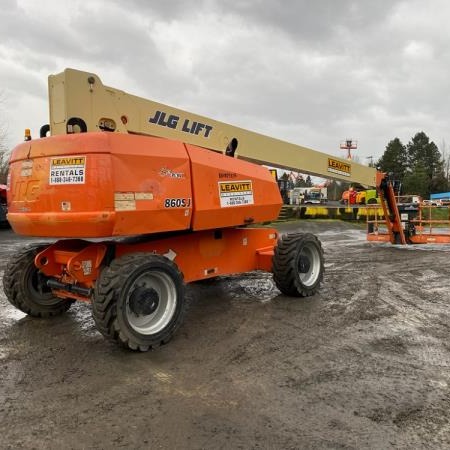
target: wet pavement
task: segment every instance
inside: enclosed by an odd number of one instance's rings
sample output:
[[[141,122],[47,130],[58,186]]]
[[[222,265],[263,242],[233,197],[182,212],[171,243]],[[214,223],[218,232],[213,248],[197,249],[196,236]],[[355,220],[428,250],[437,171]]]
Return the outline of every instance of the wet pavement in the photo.
[[[449,448],[450,444],[450,276],[450,246],[435,245],[402,247],[366,242],[362,225],[331,221],[303,221],[279,225],[281,231],[300,229],[318,234],[325,251],[326,272],[320,294],[303,300],[282,296],[272,283],[271,275],[257,272],[189,285],[188,291],[191,307],[186,319],[172,341],[157,351],[139,354],[123,350],[105,341],[95,328],[88,304],[75,304],[65,315],[50,319],[31,319],[10,306],[0,288],[0,443],[1,449],[113,449],[324,449]],[[0,277],[9,256],[31,240],[15,236],[10,230],[0,230]]]

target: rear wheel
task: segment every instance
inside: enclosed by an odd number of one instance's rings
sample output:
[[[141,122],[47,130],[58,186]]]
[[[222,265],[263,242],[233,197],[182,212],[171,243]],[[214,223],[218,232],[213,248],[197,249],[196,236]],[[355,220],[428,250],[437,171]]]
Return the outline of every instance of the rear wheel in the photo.
[[[275,283],[279,290],[284,294],[289,296],[302,297],[314,295],[318,290],[324,274],[324,263],[323,252],[320,241],[313,234],[307,233],[292,233],[282,236],[274,250],[273,265],[272,270]]]
[[[122,346],[133,350],[144,351],[160,346],[168,342],[181,324],[187,309],[187,304],[184,297],[185,289],[182,274],[173,262],[160,255],[141,253],[136,253],[123,256],[113,261],[110,266],[105,268],[97,281],[93,303],[93,317],[98,329],[105,337],[118,343]]]
[[[46,284],[47,278],[35,267],[34,260],[36,255],[44,249],[47,245],[38,244],[28,246],[10,259],[5,270],[3,281],[4,291],[9,302],[17,308],[27,314],[34,317],[48,317],[58,315],[67,311],[73,302],[73,300],[62,299],[54,296],[51,290]]]

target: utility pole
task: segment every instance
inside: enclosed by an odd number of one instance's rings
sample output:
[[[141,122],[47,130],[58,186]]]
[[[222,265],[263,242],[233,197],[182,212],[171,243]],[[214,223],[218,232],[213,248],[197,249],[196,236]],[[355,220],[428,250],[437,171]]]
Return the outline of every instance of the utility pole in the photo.
[[[374,157],[373,156],[369,156],[365,158],[369,160],[369,167],[374,167],[374,165],[373,161]]]

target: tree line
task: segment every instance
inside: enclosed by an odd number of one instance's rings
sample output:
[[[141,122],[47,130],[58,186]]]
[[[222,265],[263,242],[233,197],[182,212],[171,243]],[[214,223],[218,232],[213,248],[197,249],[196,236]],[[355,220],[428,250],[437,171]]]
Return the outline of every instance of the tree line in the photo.
[[[431,193],[444,192],[450,191],[450,151],[447,147],[445,141],[441,144],[441,152],[438,147],[424,132],[420,131],[405,145],[397,136],[388,143],[382,156],[377,161],[373,161],[368,165],[384,172],[391,174],[393,179],[400,182],[402,195],[415,194],[428,199]],[[358,189],[362,189],[362,186],[340,181],[329,180],[327,184],[328,190],[328,198],[332,200],[340,200],[343,191],[347,190],[352,185]],[[291,189],[298,186],[308,186],[312,185],[309,175],[305,180],[300,174],[295,178],[284,173],[282,179],[288,180]]]
[[[442,145],[442,154],[439,150],[436,144],[422,131],[415,134],[407,144],[403,144],[399,138],[395,138],[388,143],[384,152],[380,159],[375,163],[377,168],[383,172],[392,173],[393,178],[401,183],[401,194],[417,194],[424,198],[429,198],[431,193],[446,192],[450,190],[449,175],[449,167],[450,161],[444,141]]]

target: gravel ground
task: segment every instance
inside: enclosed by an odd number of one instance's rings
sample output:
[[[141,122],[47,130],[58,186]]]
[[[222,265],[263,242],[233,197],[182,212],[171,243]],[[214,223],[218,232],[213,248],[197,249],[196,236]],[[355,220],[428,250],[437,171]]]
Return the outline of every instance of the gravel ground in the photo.
[[[10,306],[0,288],[0,448],[5,449],[159,449],[372,449],[403,448],[426,449],[450,447],[450,348],[449,344],[450,246],[414,246],[402,247],[366,242],[363,228],[357,224],[329,221],[302,221],[278,225],[281,231],[298,229],[318,234],[325,250],[326,272],[320,294],[306,299],[292,299],[279,294],[269,274],[253,273],[189,285],[188,293],[192,306],[184,323],[172,341],[157,351],[140,354],[122,350],[106,342],[94,327],[89,305],[77,304],[64,316],[46,320],[31,319]],[[15,236],[10,230],[0,230],[0,277],[8,257],[30,240]]]

